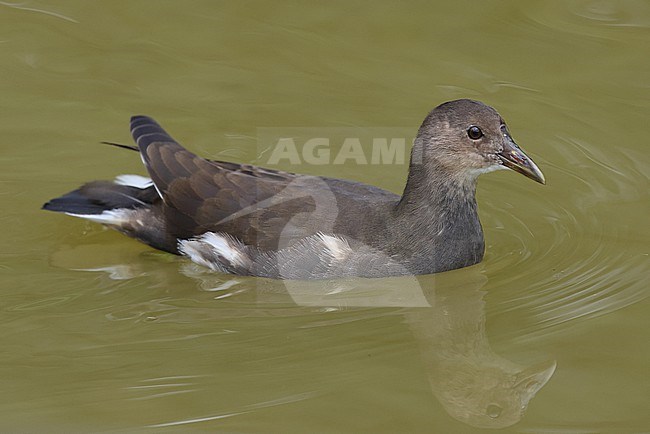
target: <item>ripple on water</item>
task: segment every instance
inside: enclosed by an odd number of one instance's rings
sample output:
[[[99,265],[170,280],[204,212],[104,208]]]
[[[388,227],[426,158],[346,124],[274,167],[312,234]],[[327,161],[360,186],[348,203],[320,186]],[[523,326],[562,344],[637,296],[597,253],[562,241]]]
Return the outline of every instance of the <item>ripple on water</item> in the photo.
[[[632,27],[647,28],[650,24],[644,20],[649,14],[650,5],[646,2],[611,2],[599,0],[575,0],[567,3],[566,8],[560,8],[550,2],[538,2],[534,4],[527,3],[521,10],[530,20],[546,28],[562,32],[573,32],[577,34],[595,37],[611,37],[606,28],[617,27]]]
[[[491,280],[489,285],[497,288],[507,288],[502,303],[494,308],[498,313],[520,309],[527,312],[528,324],[515,332],[525,337],[537,333],[548,333],[549,329],[572,320],[606,314],[643,300],[647,292],[642,279],[648,269],[647,234],[643,233],[649,209],[647,167],[644,163],[645,158],[634,151],[622,148],[615,153],[606,154],[590,144],[571,138],[561,138],[553,145],[563,161],[544,165],[550,182],[545,191],[505,185],[493,190],[510,192],[509,198],[495,197],[481,202],[486,230],[489,245],[487,258]],[[514,210],[518,203],[526,203],[526,210]],[[528,222],[519,217],[524,214],[536,217]],[[507,183],[507,179],[501,178],[493,181]]]

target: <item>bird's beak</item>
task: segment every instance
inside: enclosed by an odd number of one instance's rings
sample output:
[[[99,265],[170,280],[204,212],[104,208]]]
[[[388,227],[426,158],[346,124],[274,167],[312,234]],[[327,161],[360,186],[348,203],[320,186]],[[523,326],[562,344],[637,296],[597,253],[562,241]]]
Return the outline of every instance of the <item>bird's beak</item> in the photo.
[[[543,174],[531,158],[530,159],[506,132],[504,134],[503,150],[497,154],[501,160],[504,166],[542,184],[545,184],[545,178]]]

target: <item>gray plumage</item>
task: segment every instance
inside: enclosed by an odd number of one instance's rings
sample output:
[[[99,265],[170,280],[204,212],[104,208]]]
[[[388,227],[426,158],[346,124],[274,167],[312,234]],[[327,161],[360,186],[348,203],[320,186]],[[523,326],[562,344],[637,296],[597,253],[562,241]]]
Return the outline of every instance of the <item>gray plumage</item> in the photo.
[[[458,100],[439,105],[425,118],[414,143],[406,186],[402,196],[362,183],[340,179],[302,175],[243,164],[206,160],[183,148],[151,118],[136,115],[131,121],[131,131],[153,184],[136,186],[96,181],[45,204],[44,208],[98,221],[159,249],[186,256],[217,271],[235,274],[291,279],[317,279],[351,276],[377,277],[410,274],[428,274],[467,266],[482,261],[484,242],[475,199],[476,178],[479,174],[501,168],[510,168],[543,183],[543,175],[511,138],[503,120],[495,110],[477,101]]]

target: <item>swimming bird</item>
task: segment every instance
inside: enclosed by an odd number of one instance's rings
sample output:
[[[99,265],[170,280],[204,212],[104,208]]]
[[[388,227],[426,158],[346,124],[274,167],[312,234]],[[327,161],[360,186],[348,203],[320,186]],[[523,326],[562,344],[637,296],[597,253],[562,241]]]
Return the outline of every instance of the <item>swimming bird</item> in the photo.
[[[349,180],[284,172],[251,165],[204,159],[184,148],[149,116],[134,116],[131,120],[131,133],[138,147],[123,146],[139,152],[150,177],[120,175],[113,181],[92,181],[43,205],[43,209],[60,212],[104,224],[157,249],[185,256],[196,263],[224,273],[284,279],[324,279],[356,276],[365,277],[429,274],[470,266],[483,260],[485,246],[475,196],[477,176],[499,169],[512,169],[544,185],[545,180],[541,171],[513,140],[504,120],[495,109],[478,101],[461,99],[440,104],[426,116],[414,140],[406,185],[401,195],[370,185]]]

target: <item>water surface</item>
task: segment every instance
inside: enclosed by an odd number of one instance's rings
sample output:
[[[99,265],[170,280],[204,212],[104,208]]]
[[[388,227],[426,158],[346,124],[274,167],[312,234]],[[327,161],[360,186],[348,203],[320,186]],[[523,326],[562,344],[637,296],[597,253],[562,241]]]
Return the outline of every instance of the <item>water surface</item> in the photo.
[[[508,432],[640,432],[648,430],[649,303],[647,298],[649,186],[647,120],[650,115],[650,8],[646,2],[460,2],[413,6],[398,3],[338,2],[323,4],[235,2],[40,2],[0,3],[0,176],[3,207],[0,273],[3,295],[0,323],[0,425],[3,431],[130,432],[457,432],[501,428]],[[487,247],[486,259],[477,266],[436,276],[368,281],[289,283],[215,275],[175,257],[155,251],[97,225],[38,210],[42,203],[91,179],[109,179],[120,173],[145,173],[137,155],[97,144],[103,140],[129,143],[128,118],[137,112],[154,116],[191,150],[208,157],[265,165],[270,144],[260,139],[260,130],[406,128],[415,131],[427,112],[440,102],[461,97],[477,98],[499,109],[516,140],[538,163],[549,183],[542,187],[514,173],[498,172],[481,177],[478,196]],[[302,165],[292,170],[361,180],[398,192],[404,184],[406,165]]]

